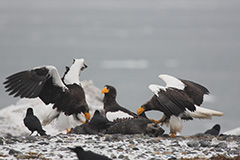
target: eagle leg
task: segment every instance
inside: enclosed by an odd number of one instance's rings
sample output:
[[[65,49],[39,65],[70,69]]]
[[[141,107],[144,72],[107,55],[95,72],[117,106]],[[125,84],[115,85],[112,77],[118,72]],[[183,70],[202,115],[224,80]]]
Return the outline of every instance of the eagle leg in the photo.
[[[162,118],[159,120],[149,119],[152,121],[157,124],[161,122],[164,122],[166,117],[163,113],[163,115]]]
[[[73,128],[69,129],[66,129],[67,134],[69,134],[69,132],[73,130]]]
[[[176,133],[171,133],[170,136],[172,138],[176,137]]]

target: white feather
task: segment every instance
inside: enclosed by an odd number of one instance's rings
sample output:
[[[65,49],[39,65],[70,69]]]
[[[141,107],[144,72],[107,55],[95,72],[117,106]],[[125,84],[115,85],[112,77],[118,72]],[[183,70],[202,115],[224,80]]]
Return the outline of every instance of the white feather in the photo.
[[[77,83],[75,84],[80,84],[79,75],[80,77],[81,69],[84,65],[84,59],[75,59],[74,63],[72,64],[64,78],[64,82],[67,84],[72,84]]]
[[[42,125],[45,126],[51,123],[54,119],[58,117],[60,113],[59,110],[58,112],[56,108],[52,110],[51,111],[44,119],[43,118]]]
[[[185,84],[180,80],[172,76],[164,74],[160,74],[158,77],[163,80],[166,84],[166,88],[171,87],[176,88],[182,90],[185,88]]]
[[[33,68],[33,69],[37,69],[45,67],[49,70],[49,73],[53,79],[53,84],[62,88],[63,88],[63,92],[64,91],[68,89],[64,84],[61,79],[59,74],[58,71],[55,66],[48,65],[50,66],[42,66]]]
[[[171,116],[169,121],[170,129],[171,134],[172,133],[176,133],[181,131],[182,129],[182,125],[181,118],[176,116]]]
[[[108,120],[113,122],[113,121],[117,119],[128,118],[133,118],[133,116],[128,114],[129,113],[126,113],[122,111],[118,111],[116,112],[108,112],[106,113],[106,117]]]
[[[223,116],[224,113],[222,112],[217,111],[201,107],[195,105],[196,109],[196,111],[192,112],[188,110],[187,111],[187,115],[188,113],[191,117],[195,118],[206,119],[212,119],[212,116]]]
[[[150,84],[152,85],[149,85],[149,89],[156,95],[159,96],[158,93],[160,90],[161,89],[165,90],[165,87],[158,85],[154,84]]]

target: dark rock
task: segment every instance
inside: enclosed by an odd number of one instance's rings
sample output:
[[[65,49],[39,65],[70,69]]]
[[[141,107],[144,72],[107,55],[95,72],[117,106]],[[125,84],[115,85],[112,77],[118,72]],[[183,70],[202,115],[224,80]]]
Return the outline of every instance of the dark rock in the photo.
[[[123,156],[122,154],[118,156],[119,159],[123,159],[124,158],[124,154]]]
[[[46,142],[40,142],[37,144],[42,145],[48,145],[50,143]]]
[[[61,140],[57,140],[56,143],[63,143],[63,141]]]
[[[21,155],[23,154],[19,151],[13,150],[15,149],[10,149],[9,151],[9,155],[12,155],[16,157],[19,155]]]

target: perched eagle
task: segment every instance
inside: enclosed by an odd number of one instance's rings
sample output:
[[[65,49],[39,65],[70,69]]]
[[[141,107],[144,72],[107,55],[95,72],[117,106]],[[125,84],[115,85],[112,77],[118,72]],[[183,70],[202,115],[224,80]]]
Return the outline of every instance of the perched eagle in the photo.
[[[156,124],[160,122],[165,123],[165,122],[170,124],[170,128],[171,136],[175,136],[178,131],[179,133],[182,129],[181,119],[185,119],[187,120],[195,118],[206,119],[211,119],[212,116],[222,116],[224,113],[220,112],[200,107],[199,106],[203,103],[204,95],[209,93],[208,89],[201,85],[191,81],[187,80],[179,79],[169,75],[162,74],[158,77],[166,83],[166,86],[161,86],[153,84],[149,85],[149,89],[154,93],[153,97],[147,102],[142,105],[137,111],[138,116],[145,111],[156,110],[160,111],[164,113],[162,118],[158,121],[153,120]]]
[[[130,118],[134,118],[139,117],[136,114],[125,108],[119,105],[117,101],[116,100],[117,93],[116,89],[112,86],[108,85],[104,85],[106,86],[102,89],[102,93],[104,93],[104,97],[103,101],[104,107],[105,115],[108,120],[112,122],[115,120],[120,119]]]
[[[7,79],[4,83],[7,92],[10,92],[9,95],[14,95],[14,97],[27,98],[34,98],[39,97],[46,105],[52,103],[53,105],[53,109],[55,110],[54,114],[48,116],[44,123],[46,124],[50,123],[53,119],[58,117],[61,112],[64,112],[66,116],[73,115],[78,120],[78,114],[84,113],[86,120],[90,119],[88,104],[86,103],[85,94],[83,89],[80,83],[79,76],[81,71],[87,67],[85,63],[84,64],[84,59],[74,59],[72,65],[65,73],[63,78],[61,79],[57,70],[54,66],[46,66],[36,67],[32,69],[16,73],[6,78]]]

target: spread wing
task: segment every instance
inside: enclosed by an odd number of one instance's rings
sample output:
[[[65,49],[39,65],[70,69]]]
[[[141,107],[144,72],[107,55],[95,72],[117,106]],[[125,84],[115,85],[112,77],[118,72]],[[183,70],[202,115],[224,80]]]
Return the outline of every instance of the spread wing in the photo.
[[[199,106],[202,104],[203,100],[204,94],[209,94],[209,93],[208,89],[201,85],[191,81],[185,80],[181,80],[185,85],[185,89],[184,89],[186,93],[186,95],[187,93],[189,97],[193,99],[194,103]]]
[[[42,99],[44,103],[48,104],[49,103],[54,103],[59,97],[61,93],[62,92],[66,90],[67,88],[62,82],[57,70],[54,66],[45,66],[41,67],[38,67],[33,69],[20,72],[17,73],[10,76],[5,79],[7,79],[4,83],[7,92],[10,92],[9,95],[14,95],[14,97],[29,98],[34,98],[38,97]]]
[[[193,100],[194,104],[198,105],[199,107],[202,104],[203,100],[204,93],[205,94],[209,94],[209,93],[208,89],[201,85],[197,83],[187,80],[179,79],[175,77],[168,75],[164,74],[160,74],[159,77],[161,79],[166,83],[166,88],[175,88],[180,90],[184,90],[187,95]]]

